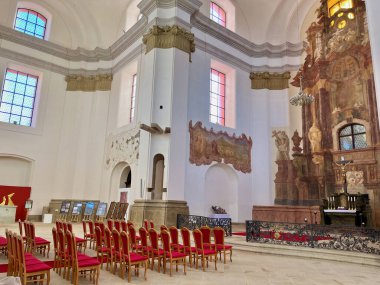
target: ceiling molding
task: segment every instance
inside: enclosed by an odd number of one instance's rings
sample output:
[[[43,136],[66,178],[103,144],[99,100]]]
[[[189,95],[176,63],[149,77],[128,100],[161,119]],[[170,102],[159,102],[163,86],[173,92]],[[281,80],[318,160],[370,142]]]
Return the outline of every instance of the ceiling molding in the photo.
[[[191,16],[191,22],[192,26],[219,40],[251,57],[257,57],[280,58],[286,56],[296,57],[302,55],[305,46],[303,42],[297,43],[296,44],[287,42],[279,45],[275,45],[268,43],[260,44],[256,44],[223,27],[201,13],[197,12]]]
[[[153,12],[153,10],[158,9],[156,8],[170,9],[175,7],[179,7],[180,8],[191,15],[192,14],[197,11],[198,11],[202,4],[203,3],[197,0],[142,0],[137,6],[140,10],[143,15],[147,16]]]

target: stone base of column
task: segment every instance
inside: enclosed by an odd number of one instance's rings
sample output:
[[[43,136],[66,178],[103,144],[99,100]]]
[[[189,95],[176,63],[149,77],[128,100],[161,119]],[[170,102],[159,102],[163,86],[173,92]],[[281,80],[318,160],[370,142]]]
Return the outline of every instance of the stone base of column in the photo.
[[[177,214],[189,215],[189,208],[186,201],[168,200],[135,200],[133,205],[130,206],[129,219],[136,225],[134,226],[140,227],[143,223],[144,219],[151,220],[154,222],[155,228],[158,231],[161,225],[172,226],[176,226]]]

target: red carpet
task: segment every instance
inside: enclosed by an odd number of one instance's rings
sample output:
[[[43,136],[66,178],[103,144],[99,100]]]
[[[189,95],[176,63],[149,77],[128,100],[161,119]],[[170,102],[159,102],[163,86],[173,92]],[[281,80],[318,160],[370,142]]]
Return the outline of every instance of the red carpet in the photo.
[[[246,236],[246,232],[232,232],[232,235],[245,236]]]
[[[0,273],[4,273],[7,272],[8,266],[8,264],[0,264]],[[44,261],[45,264],[53,268],[54,263],[53,259],[52,261]]]

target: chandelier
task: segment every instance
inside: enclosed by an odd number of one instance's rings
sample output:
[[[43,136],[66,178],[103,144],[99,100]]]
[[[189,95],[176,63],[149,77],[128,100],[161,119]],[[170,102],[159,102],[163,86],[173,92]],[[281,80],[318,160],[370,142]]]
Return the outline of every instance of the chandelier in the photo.
[[[301,106],[311,104],[315,99],[313,95],[305,93],[303,90],[302,81],[302,76],[300,76],[300,89],[297,95],[293,96],[289,99],[290,104],[296,106]]]

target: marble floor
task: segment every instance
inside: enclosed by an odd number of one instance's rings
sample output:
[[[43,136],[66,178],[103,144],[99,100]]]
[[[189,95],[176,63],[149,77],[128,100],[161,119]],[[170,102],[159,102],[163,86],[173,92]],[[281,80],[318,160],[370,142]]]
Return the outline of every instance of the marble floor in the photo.
[[[367,266],[342,262],[338,262],[301,258],[261,254],[238,250],[235,250],[233,254],[233,261],[226,264],[219,262],[217,272],[211,265],[205,272],[191,268],[187,268],[187,276],[183,275],[182,266],[179,267],[179,272],[174,272],[173,277],[154,271],[148,270],[146,282],[140,273],[140,277],[132,276],[132,283],[137,284],[194,285],[192,284],[203,285],[240,285],[247,284],[263,285],[267,284],[274,285],[292,285],[296,284],[309,285],[315,284],[342,285],[371,285],[380,284],[379,266]],[[115,285],[126,284],[128,280],[123,280],[103,269],[100,274],[99,284],[106,285],[110,284]],[[36,232],[37,235],[51,240],[51,231],[52,225],[36,223]],[[51,284],[71,284],[52,271],[52,277]],[[0,234],[4,235],[5,227],[18,232],[18,227],[15,223],[11,225],[0,225]],[[82,236],[82,232],[81,225],[74,225],[74,231],[78,236]],[[80,284],[93,284],[84,278],[80,280]],[[4,256],[0,256],[0,264],[8,262]],[[92,254],[92,250],[87,250],[86,254]],[[6,275],[4,273],[0,273],[0,279]]]

